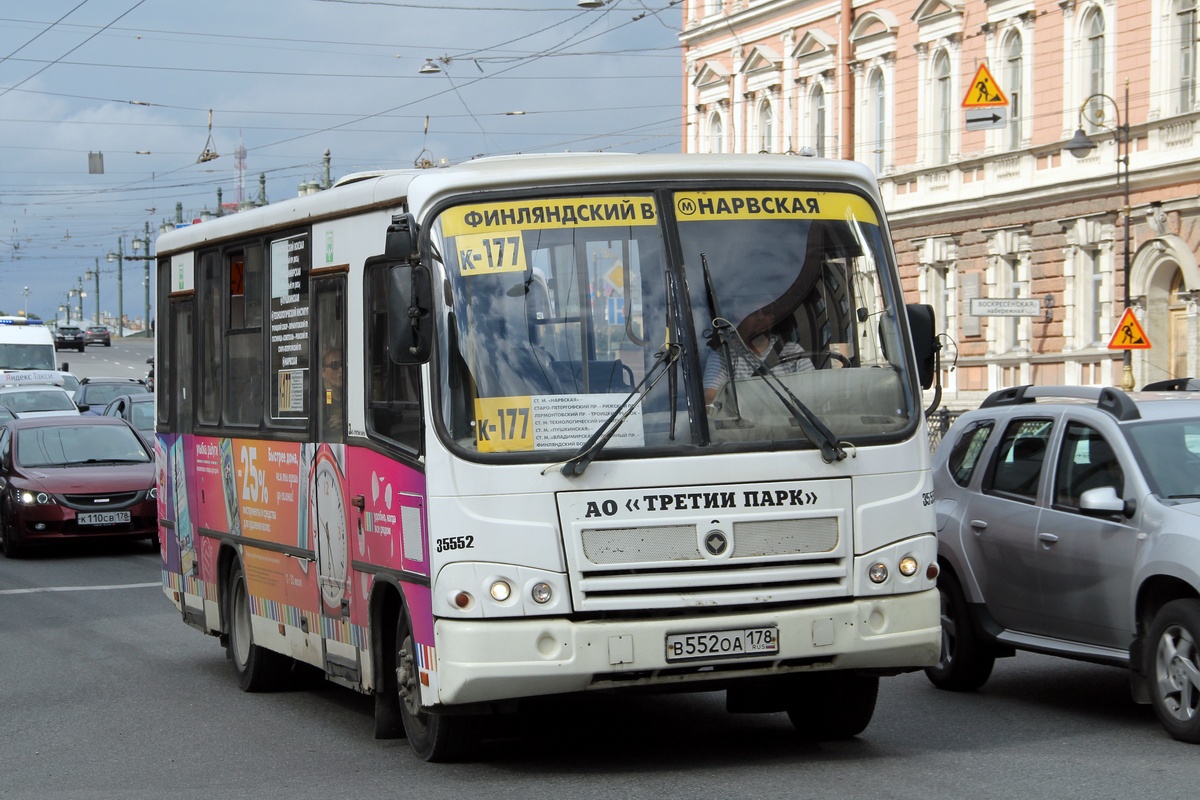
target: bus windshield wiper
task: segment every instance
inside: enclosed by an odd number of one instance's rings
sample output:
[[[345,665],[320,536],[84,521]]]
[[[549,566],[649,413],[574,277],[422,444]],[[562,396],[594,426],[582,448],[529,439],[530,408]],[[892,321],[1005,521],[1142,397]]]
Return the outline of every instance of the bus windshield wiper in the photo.
[[[744,425],[737,400],[735,372],[731,345],[735,341],[751,364],[758,362],[759,366],[754,371],[754,375],[763,380],[793,417],[807,437],[820,448],[822,457],[826,463],[843,460],[847,456],[837,437],[778,377],[766,362],[762,362],[750,351],[730,322],[721,315],[718,298],[713,283],[706,256],[703,252],[700,257],[705,284],[706,296],[712,320],[712,328],[708,333],[710,346],[720,351],[729,378],[730,398],[734,407],[735,425]]]
[[[663,345],[655,355],[656,362],[643,378],[612,412],[573,456],[561,464],[560,473],[568,478],[582,475],[590,464],[616,432],[625,420],[645,398],[661,377],[669,372],[682,353],[681,345],[674,343],[668,343]]]
[[[711,317],[712,328],[707,333],[709,346],[720,352],[729,380],[730,398],[733,406],[732,411],[737,423],[742,423],[737,395],[736,381],[732,379],[735,373],[730,342],[737,336],[731,323],[722,315],[705,252],[700,254],[707,303]]]
[[[760,362],[753,375],[761,378],[789,412],[808,438],[819,447],[824,461],[828,463],[845,459],[847,455],[837,437],[819,417],[796,396],[776,374],[766,362]],[[747,357],[757,360],[742,343]]]

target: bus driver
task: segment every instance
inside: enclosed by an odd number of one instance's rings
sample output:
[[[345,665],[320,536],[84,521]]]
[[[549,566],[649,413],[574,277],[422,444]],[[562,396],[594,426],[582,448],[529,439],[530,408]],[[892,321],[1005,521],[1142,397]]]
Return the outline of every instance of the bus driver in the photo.
[[[765,307],[751,313],[737,325],[735,334],[730,338],[728,352],[733,365],[733,380],[743,381],[753,377],[764,365],[771,373],[780,374],[814,370],[814,366],[802,347],[794,341],[785,341],[774,328],[776,321]],[[704,376],[704,395],[710,411],[718,392],[730,378],[724,347],[718,345],[706,360]]]

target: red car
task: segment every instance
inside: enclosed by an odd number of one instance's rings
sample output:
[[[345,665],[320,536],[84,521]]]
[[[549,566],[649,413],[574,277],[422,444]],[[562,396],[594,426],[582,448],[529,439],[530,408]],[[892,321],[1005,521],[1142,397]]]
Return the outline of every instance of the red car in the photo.
[[[74,539],[142,538],[157,542],[157,510],[154,456],[128,422],[114,417],[80,416],[14,419],[0,425],[0,545],[9,559],[19,557],[31,545]]]

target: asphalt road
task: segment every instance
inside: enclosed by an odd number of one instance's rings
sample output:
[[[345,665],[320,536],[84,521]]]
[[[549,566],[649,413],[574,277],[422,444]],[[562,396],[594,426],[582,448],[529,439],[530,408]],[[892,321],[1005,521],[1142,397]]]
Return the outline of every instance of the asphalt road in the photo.
[[[477,763],[433,766],[416,760],[403,741],[374,740],[370,699],[323,682],[299,679],[288,691],[256,695],[239,692],[218,642],[184,625],[161,591],[158,554],[141,542],[121,546],[59,547],[16,562],[0,558],[0,799],[35,798],[455,798],[790,798],[964,798],[1192,798],[1200,775],[1200,749],[1174,742],[1161,731],[1150,709],[1129,701],[1126,676],[1121,670],[1025,654],[999,662],[992,679],[979,693],[956,695],[934,689],[920,673],[883,679],[875,720],[862,736],[846,742],[807,744],[796,739],[785,715],[729,715],[720,694],[554,698],[494,724]],[[122,374],[144,368],[144,355],[116,344],[76,357],[78,375]]]

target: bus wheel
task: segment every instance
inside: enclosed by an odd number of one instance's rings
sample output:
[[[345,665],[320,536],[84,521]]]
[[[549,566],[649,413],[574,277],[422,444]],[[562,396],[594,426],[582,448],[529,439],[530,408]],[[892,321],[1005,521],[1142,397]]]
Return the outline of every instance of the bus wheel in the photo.
[[[244,691],[251,692],[269,691],[278,687],[284,669],[283,656],[254,644],[252,631],[249,598],[243,566],[236,561],[231,570],[227,592],[227,617],[229,630],[228,635],[227,655],[231,660],[239,687]]]
[[[421,760],[432,762],[449,762],[466,760],[473,755],[478,740],[475,717],[437,714],[421,709],[419,693],[419,672],[414,641],[406,613],[402,611],[397,622],[397,652],[395,656],[397,688],[403,724],[410,746]]]
[[[811,673],[795,676],[787,706],[787,713],[793,725],[802,738],[815,741],[853,738],[865,729],[873,716],[878,692],[878,676],[864,675],[846,671],[832,671]]]

